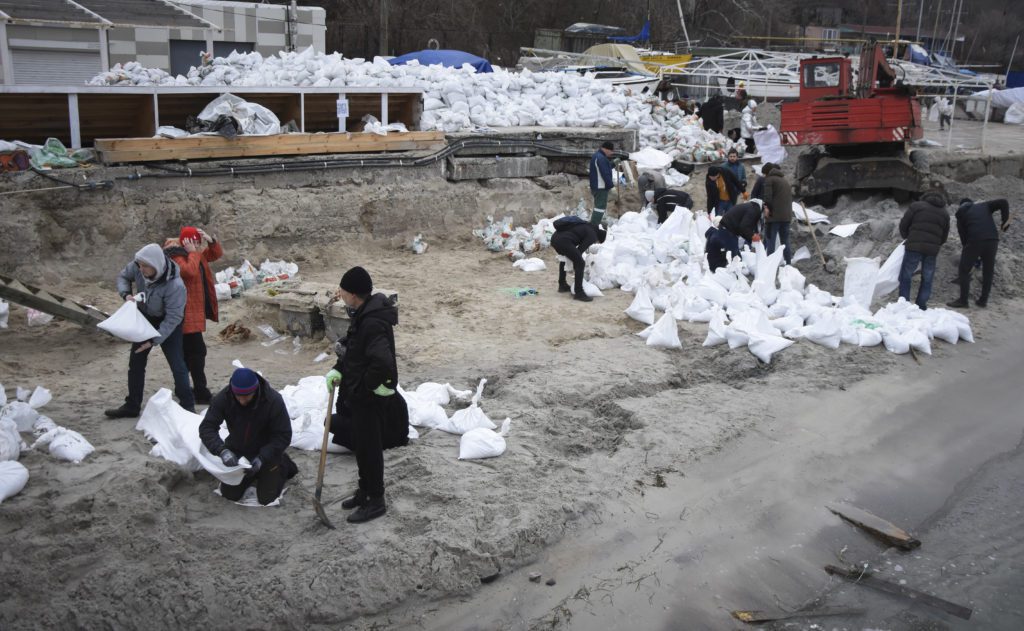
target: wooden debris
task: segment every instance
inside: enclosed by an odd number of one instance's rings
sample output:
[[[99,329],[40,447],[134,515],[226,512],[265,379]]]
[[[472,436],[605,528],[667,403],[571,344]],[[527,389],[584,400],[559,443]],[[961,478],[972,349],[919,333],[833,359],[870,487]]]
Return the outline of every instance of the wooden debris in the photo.
[[[902,529],[887,521],[865,510],[844,503],[834,503],[825,506],[828,510],[845,520],[875,536],[888,544],[904,550],[912,550],[920,546],[921,542]]]
[[[754,610],[749,611],[743,610],[735,610],[731,612],[732,616],[738,620],[748,623],[759,623],[800,618],[806,618],[847,615],[860,615],[864,613],[863,609],[847,608],[826,607],[822,608],[792,612],[782,612],[776,613]]]
[[[845,578],[859,584],[884,592],[905,597],[906,598],[937,609],[966,620],[970,619],[972,609],[951,602],[908,587],[875,577],[867,571],[851,570],[828,565],[824,568],[827,573]]]

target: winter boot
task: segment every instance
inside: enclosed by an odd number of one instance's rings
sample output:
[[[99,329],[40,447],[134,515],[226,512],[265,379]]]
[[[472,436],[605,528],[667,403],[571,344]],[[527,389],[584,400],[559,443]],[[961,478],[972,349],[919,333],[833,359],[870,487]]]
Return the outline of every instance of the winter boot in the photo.
[[[367,497],[366,503],[358,508],[348,516],[347,521],[350,523],[363,523],[380,517],[386,514],[386,507],[383,495],[378,497]]]
[[[961,299],[955,299],[957,300],[947,302],[947,306],[955,308],[966,308],[969,306],[967,302]]]
[[[366,505],[367,501],[367,497],[365,493],[362,489],[357,489],[352,496],[342,501],[341,506],[344,510],[349,510]]]
[[[127,403],[126,403],[118,408],[108,409],[103,413],[109,418],[113,419],[128,418],[137,418],[140,414],[139,409],[134,407]]]
[[[584,302],[592,302],[593,298],[587,295],[582,291],[576,291],[573,297],[576,300]]]

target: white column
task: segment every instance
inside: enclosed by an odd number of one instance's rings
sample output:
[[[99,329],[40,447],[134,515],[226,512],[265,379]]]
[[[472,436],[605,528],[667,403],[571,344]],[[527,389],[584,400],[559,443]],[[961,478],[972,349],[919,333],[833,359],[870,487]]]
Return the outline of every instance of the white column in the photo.
[[[212,60],[214,56],[214,44],[213,29],[205,29],[206,41],[206,48]]]
[[[385,126],[389,124],[388,114],[389,108],[388,104],[389,100],[389,96],[386,91],[381,93],[381,123]]]
[[[0,63],[2,63],[3,75],[3,83],[7,85],[14,85],[13,65],[8,44],[6,29],[6,22],[0,21]]]
[[[69,119],[71,138],[71,144],[73,149],[77,149],[82,148],[79,116],[78,101],[78,95],[75,93],[68,93],[68,100]]]
[[[110,69],[109,57],[108,30],[104,27],[99,27],[99,40],[101,64],[102,68],[101,71],[105,72]]]

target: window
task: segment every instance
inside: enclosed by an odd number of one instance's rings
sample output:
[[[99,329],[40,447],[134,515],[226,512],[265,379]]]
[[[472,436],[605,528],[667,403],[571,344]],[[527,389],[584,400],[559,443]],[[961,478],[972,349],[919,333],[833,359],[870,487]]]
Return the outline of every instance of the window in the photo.
[[[813,88],[821,88],[838,87],[840,83],[840,63],[824,63],[822,64],[806,65],[804,68],[804,87]]]
[[[821,37],[822,40],[838,40],[838,29],[823,29]]]

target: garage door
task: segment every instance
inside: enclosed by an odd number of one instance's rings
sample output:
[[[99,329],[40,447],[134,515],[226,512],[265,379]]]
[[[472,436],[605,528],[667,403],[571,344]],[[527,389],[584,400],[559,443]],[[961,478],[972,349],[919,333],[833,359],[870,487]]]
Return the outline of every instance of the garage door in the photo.
[[[98,51],[59,51],[11,48],[11,54],[15,85],[80,85],[102,71],[100,55]]]

